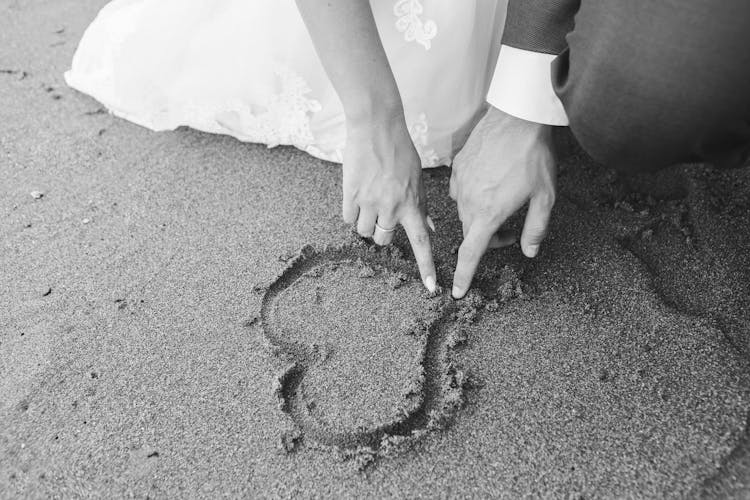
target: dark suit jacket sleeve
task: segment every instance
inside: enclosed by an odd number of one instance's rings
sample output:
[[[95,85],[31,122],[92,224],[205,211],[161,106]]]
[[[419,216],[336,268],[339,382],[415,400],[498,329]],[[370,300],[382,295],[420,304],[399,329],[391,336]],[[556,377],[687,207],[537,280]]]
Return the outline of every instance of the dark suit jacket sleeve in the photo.
[[[560,54],[566,47],[565,35],[573,29],[575,13],[579,10],[580,0],[509,0],[504,32],[502,39],[502,44],[520,49],[551,54]]]

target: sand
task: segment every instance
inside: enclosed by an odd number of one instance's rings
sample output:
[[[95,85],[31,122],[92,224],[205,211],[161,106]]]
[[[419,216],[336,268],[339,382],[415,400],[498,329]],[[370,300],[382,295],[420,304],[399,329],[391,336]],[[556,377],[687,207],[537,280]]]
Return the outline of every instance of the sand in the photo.
[[[267,148],[188,130],[156,134],[100,112],[98,103],[65,87],[61,79],[81,33],[103,2],[2,1],[6,14],[0,21],[0,147],[0,304],[0,497],[362,497],[539,496],[572,498],[750,496],[750,441],[746,430],[750,403],[750,266],[750,170],[719,172],[705,166],[678,166],[653,176],[625,178],[594,164],[568,143],[560,174],[560,194],[548,239],[538,259],[525,260],[517,246],[491,252],[483,261],[472,297],[456,304],[443,294],[430,298],[422,291],[404,234],[397,234],[394,251],[376,251],[354,238],[339,216],[340,169],[290,148]],[[429,207],[437,226],[435,257],[441,283],[448,286],[461,230],[447,192],[449,169],[426,172]],[[520,228],[521,215],[509,224]]]

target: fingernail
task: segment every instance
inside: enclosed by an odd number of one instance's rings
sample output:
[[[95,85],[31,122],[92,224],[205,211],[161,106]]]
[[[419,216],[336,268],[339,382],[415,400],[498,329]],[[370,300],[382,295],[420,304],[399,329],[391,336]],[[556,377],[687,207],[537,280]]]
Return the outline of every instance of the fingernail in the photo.
[[[431,232],[436,232],[436,229],[433,221],[432,220],[430,216],[428,216],[427,215],[426,220],[428,227],[433,231]]]
[[[535,257],[538,253],[539,249],[539,245],[527,245],[525,254],[526,252],[527,257],[531,258]]]
[[[463,294],[463,292],[459,287],[455,286],[453,286],[452,290],[452,294],[453,298],[458,299],[462,298]]]
[[[428,290],[430,293],[434,293],[436,289],[436,282],[434,277],[430,276],[429,276],[425,278],[424,282],[425,286]]]

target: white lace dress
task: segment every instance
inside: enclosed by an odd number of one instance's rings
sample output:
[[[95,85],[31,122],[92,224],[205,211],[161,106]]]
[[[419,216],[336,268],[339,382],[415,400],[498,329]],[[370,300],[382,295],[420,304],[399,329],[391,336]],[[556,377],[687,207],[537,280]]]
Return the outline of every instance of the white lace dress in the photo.
[[[294,0],[114,0],[105,6],[85,32],[65,78],[70,86],[95,98],[116,115],[154,130],[169,130],[184,125],[208,132],[232,135],[242,141],[278,145],[293,145],[319,158],[341,163],[346,135],[342,108],[315,52]],[[506,0],[370,0],[377,25],[399,87],[412,137],[426,167],[449,164],[483,109],[485,96],[496,60],[505,13]]]

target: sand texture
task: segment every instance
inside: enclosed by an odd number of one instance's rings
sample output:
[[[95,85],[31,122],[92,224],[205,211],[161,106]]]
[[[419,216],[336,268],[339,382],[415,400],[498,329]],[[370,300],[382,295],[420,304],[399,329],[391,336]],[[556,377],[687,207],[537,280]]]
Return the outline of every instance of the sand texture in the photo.
[[[750,496],[750,251],[750,169],[721,172],[703,165],[677,166],[653,176],[624,177],[593,163],[561,134],[565,152],[559,175],[559,196],[548,238],[538,259],[525,259],[517,246],[489,252],[478,272],[475,290],[461,302],[423,292],[405,236],[400,230],[391,249],[379,250],[353,236],[340,219],[340,169],[290,148],[272,149],[188,130],[154,133],[106,114],[98,103],[65,87],[62,79],[80,35],[104,1],[0,1],[5,16],[0,17],[0,453],[0,498],[366,497],[743,498]],[[449,286],[462,231],[448,193],[448,168],[425,172],[430,211],[438,229],[434,247],[440,283]],[[523,213],[507,224],[519,230]]]

